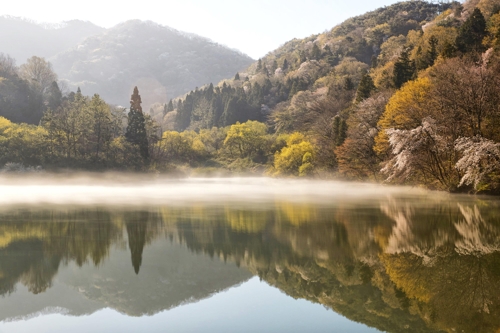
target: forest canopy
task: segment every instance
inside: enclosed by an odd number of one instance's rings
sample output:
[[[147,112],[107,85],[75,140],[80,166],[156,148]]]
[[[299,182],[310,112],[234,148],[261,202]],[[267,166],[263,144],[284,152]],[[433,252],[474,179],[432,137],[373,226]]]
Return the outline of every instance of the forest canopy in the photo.
[[[300,40],[294,39],[228,79],[196,89],[165,104],[154,105],[149,111],[138,111],[136,96],[129,110],[110,106],[97,95],[88,98],[80,92],[63,94],[49,63],[42,58],[34,57],[19,68],[7,55],[0,58],[0,115],[4,117],[0,137],[0,164],[65,168],[111,169],[168,171],[195,169],[213,171],[266,173],[277,176],[332,176],[345,179],[380,181],[402,184],[413,184],[450,191],[500,191],[499,133],[500,9],[494,0],[469,0],[462,4],[458,2],[436,4],[423,1],[401,2],[348,20],[329,31]],[[32,68],[43,68],[35,78]]]

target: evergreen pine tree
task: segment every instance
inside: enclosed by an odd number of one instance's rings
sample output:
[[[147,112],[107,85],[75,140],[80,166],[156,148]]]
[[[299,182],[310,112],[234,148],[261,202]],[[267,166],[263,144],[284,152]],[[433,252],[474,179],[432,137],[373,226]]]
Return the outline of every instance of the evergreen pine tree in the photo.
[[[398,90],[405,83],[413,78],[415,71],[415,66],[413,62],[409,58],[409,49],[405,48],[402,52],[394,66],[394,72],[393,81],[394,85]]]
[[[484,52],[484,47],[482,42],[487,33],[486,26],[486,21],[483,15],[480,10],[476,7],[468,19],[464,23],[460,28],[459,33],[456,39],[456,46],[457,50],[463,53],[474,51],[477,52]]]
[[[262,60],[260,59],[258,59],[257,67],[256,71],[259,72],[262,70]]]
[[[311,51],[311,59],[318,60],[321,58],[321,51],[317,44],[315,42]]]
[[[429,66],[433,66],[438,56],[437,48],[438,42],[438,40],[434,35],[430,37],[429,42],[429,48],[427,52],[427,62]]]
[[[292,98],[299,90],[298,86],[297,81],[294,81],[291,87],[289,94],[288,99],[292,99]]]
[[[283,72],[286,72],[287,71],[289,67],[289,63],[288,63],[287,59],[284,59],[282,67]]]
[[[454,57],[457,51],[456,47],[454,44],[447,42],[446,42],[443,47],[441,54],[444,58],[450,58]]]
[[[142,110],[141,104],[142,102],[137,87],[135,87],[131,98],[130,105],[131,103],[130,110],[128,116],[128,123],[125,136],[128,141],[133,144],[138,145],[141,155],[146,162],[149,158],[148,143],[147,135],[145,127],[145,119]]]
[[[334,141],[336,146],[339,146],[343,144],[347,136],[347,125],[345,121],[340,116],[336,115],[333,119],[333,123],[332,125],[333,129]]]
[[[268,68],[267,68],[266,64],[262,63],[262,67],[261,71],[265,76],[269,76]]]
[[[55,111],[61,105],[62,101],[62,93],[58,86],[57,82],[55,81],[54,81],[49,88],[47,94],[47,107]]]
[[[167,107],[167,112],[175,111],[174,110],[174,106],[173,101],[171,98],[170,100]]]
[[[373,81],[371,77],[368,73],[365,73],[361,79],[356,95],[356,101],[359,102],[370,97],[371,93],[375,88],[374,82]]]
[[[239,73],[236,73],[235,77],[234,78],[235,82],[237,80],[240,80],[240,76]]]
[[[354,89],[354,84],[350,76],[348,76],[344,78],[343,87],[342,85],[343,90],[349,91]]]

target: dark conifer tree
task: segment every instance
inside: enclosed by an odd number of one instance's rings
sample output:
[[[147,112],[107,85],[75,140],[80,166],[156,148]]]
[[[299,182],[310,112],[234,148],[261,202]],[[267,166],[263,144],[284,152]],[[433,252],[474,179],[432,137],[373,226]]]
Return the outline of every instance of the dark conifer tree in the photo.
[[[441,54],[444,58],[451,58],[455,56],[457,51],[457,50],[456,46],[452,43],[446,42],[443,47]]]
[[[344,78],[343,87],[344,90],[348,91],[353,90],[355,86],[354,85],[353,81],[352,81],[351,77],[348,76]]]
[[[234,78],[235,81],[240,80],[240,76],[239,73],[236,73],[235,77]]]
[[[297,81],[294,80],[292,85],[291,86],[288,97],[288,99],[292,99],[292,98],[299,90]]]
[[[130,110],[128,116],[128,123],[125,136],[129,142],[139,146],[140,153],[144,160],[149,160],[148,142],[147,135],[145,127],[145,119],[142,110],[141,104],[142,102],[137,87],[135,87],[131,98],[130,105],[131,103]]]
[[[311,51],[311,59],[318,60],[321,58],[321,51],[317,44],[315,42]]]
[[[361,79],[360,83],[357,90],[356,97],[356,101],[359,102],[370,97],[371,94],[375,87],[374,83],[371,77],[368,73],[365,73]]]
[[[429,40],[429,48],[427,52],[426,59],[427,57],[427,63],[429,66],[433,66],[438,56],[437,47],[439,41],[438,40],[435,36],[431,36]]]
[[[347,136],[347,125],[345,121],[338,115],[333,118],[333,131],[334,141],[336,146],[339,146],[343,144]]]
[[[459,33],[456,39],[456,46],[457,50],[463,53],[474,51],[477,52],[484,52],[484,47],[482,42],[487,33],[486,26],[486,21],[483,15],[480,10],[476,7],[472,13],[469,17],[460,28]]]
[[[173,100],[171,98],[170,100],[167,107],[167,112],[175,111],[174,110]]]
[[[415,67],[414,63],[410,60],[409,55],[409,49],[405,48],[402,52],[394,66],[393,82],[395,87],[399,90],[403,84],[412,79],[415,73]]]
[[[176,121],[176,126],[177,130],[182,131],[186,129],[190,125],[191,119],[194,103],[194,92],[190,92],[185,98],[184,102],[180,102],[177,110]]]
[[[54,81],[49,88],[47,94],[47,107],[51,109],[52,110],[57,110],[61,104],[62,102],[62,98],[63,98],[61,90],[60,90],[56,81]]]
[[[287,59],[284,59],[282,67],[283,72],[286,72],[287,71],[289,67],[289,63],[288,63]]]
[[[267,69],[266,63],[265,65],[263,62],[261,71],[265,76],[269,76],[268,67]]]
[[[132,220],[126,222],[126,229],[128,237],[129,247],[131,254],[132,265],[136,274],[139,274],[140,268],[142,264],[142,256],[145,244],[146,244],[147,224],[147,213],[142,212],[140,213],[134,213],[132,217],[128,216],[127,220]]]

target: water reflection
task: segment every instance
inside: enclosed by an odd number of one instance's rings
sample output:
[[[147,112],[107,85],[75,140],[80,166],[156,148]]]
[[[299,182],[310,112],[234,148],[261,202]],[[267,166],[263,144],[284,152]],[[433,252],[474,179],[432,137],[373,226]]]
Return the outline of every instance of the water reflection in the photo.
[[[197,299],[201,299],[256,275],[291,296],[322,304],[354,321],[388,332],[431,332],[435,331],[498,332],[500,325],[500,235],[499,201],[487,198],[475,199],[440,194],[414,197],[392,195],[371,200],[368,204],[338,200],[327,205],[308,202],[272,201],[265,205],[239,204],[193,204],[189,206],[160,206],[126,209],[119,207],[48,209],[4,208],[0,217],[0,295],[15,295],[16,286],[24,286],[33,294],[45,293],[50,289],[56,276],[60,276],[88,299],[132,315],[150,314]],[[79,267],[72,276],[63,272],[72,266]],[[137,277],[147,282],[138,286]],[[150,250],[148,260],[143,256]]]

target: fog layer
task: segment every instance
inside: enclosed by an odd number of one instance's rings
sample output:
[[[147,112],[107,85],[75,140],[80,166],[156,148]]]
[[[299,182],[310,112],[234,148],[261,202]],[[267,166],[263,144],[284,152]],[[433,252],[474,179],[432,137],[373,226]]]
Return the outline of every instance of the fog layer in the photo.
[[[277,179],[265,178],[192,178],[177,180],[158,177],[144,178],[135,178],[131,176],[108,174],[104,176],[95,176],[83,175],[67,177],[52,175],[45,175],[25,177],[0,177],[0,206],[26,204],[87,205],[131,205],[135,206],[148,205],[181,205],[199,203],[211,203],[215,204],[232,202],[257,203],[263,204],[276,201],[310,202],[330,204],[351,199],[377,200],[386,195],[417,196],[424,196],[430,193],[419,189],[404,187],[391,187],[372,184],[329,181]]]

